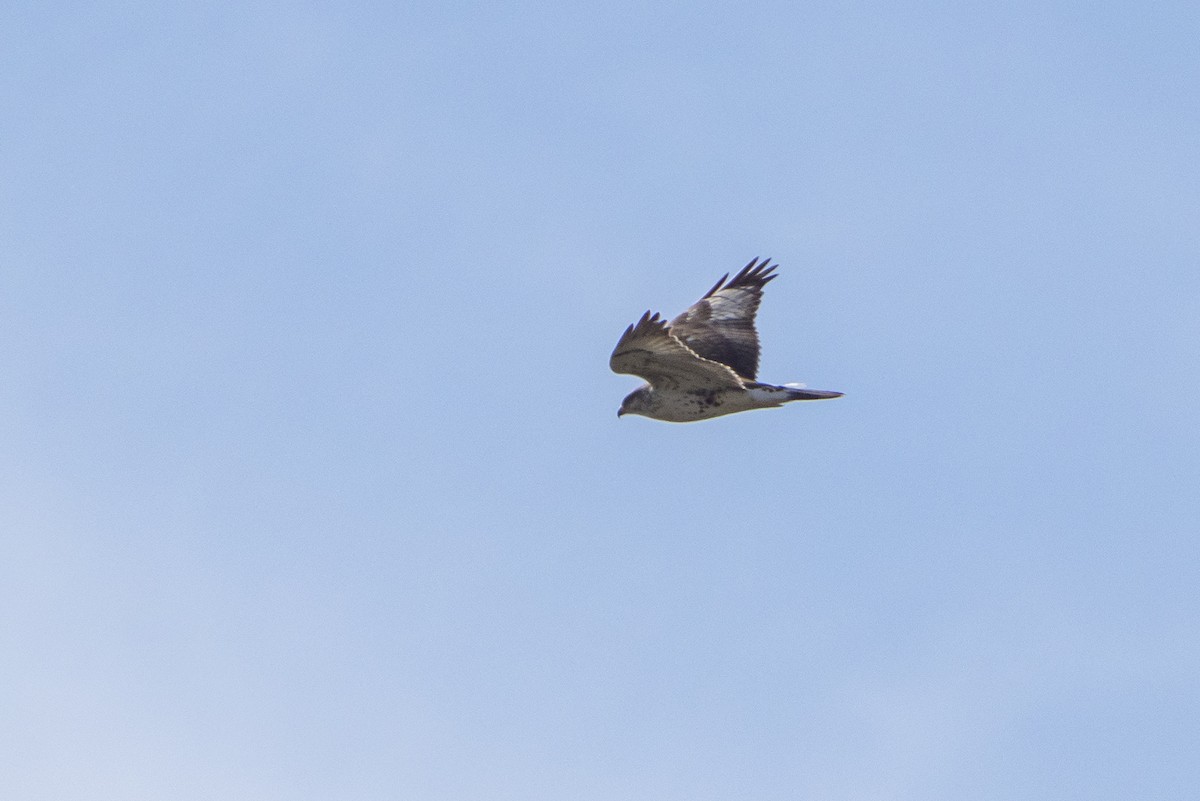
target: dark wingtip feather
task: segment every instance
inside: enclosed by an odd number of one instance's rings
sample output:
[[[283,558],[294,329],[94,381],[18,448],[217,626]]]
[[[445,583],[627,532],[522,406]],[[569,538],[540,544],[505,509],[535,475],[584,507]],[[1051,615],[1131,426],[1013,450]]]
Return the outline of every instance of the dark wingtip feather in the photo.
[[[702,296],[702,299],[711,296],[722,288],[729,277],[729,273],[726,273],[722,278],[717,281],[709,291]]]
[[[739,270],[730,281],[730,274],[726,273],[708,292],[703,295],[702,299],[710,297],[722,289],[726,289],[745,286],[755,286],[761,288],[776,277],[775,271],[779,265],[770,265],[771,257],[763,258],[755,257],[740,270]]]
[[[666,327],[666,321],[658,312],[654,312],[647,310],[641,317],[638,322],[630,326],[628,330],[632,331],[637,328],[641,328],[647,326],[660,327]]]
[[[753,286],[761,288],[776,277],[775,271],[778,265],[771,265],[769,257],[760,260],[757,256],[749,262],[724,288],[729,288],[743,286]]]

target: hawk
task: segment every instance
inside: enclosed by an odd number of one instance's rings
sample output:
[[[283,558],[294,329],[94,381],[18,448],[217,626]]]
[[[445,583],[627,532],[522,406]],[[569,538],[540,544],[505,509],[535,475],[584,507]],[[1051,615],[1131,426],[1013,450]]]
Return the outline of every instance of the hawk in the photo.
[[[801,384],[770,385],[756,381],[760,348],[754,322],[765,285],[776,277],[774,264],[755,258],[730,280],[727,273],[697,302],[669,323],[658,314],[647,311],[638,322],[626,328],[611,357],[610,366],[615,373],[636,375],[648,381],[625,398],[617,415],[635,414],[670,422],[691,422],[754,409],[776,407],[790,401],[838,398],[844,393],[807,389]]]

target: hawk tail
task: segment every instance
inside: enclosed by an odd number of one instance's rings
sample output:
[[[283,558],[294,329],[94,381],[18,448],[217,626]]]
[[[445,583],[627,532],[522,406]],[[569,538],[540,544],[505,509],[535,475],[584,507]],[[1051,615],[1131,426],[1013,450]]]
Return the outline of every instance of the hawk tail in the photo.
[[[839,392],[808,389],[802,384],[788,384],[777,386],[755,382],[747,384],[747,389],[754,395],[760,395],[763,400],[769,400],[779,403],[804,400],[812,400],[831,399],[841,397],[844,393]]]

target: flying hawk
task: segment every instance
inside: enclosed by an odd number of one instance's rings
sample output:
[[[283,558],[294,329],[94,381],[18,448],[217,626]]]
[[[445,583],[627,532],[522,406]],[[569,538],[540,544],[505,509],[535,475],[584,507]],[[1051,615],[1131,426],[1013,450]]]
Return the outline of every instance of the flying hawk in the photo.
[[[657,314],[647,311],[637,323],[626,328],[611,357],[610,366],[615,373],[634,374],[648,381],[625,398],[617,415],[636,414],[670,422],[691,422],[754,409],[776,407],[790,401],[838,398],[844,393],[806,389],[802,384],[769,385],[755,381],[761,351],[754,322],[765,285],[774,278],[775,265],[754,259],[730,280],[727,273],[700,300],[669,323]]]

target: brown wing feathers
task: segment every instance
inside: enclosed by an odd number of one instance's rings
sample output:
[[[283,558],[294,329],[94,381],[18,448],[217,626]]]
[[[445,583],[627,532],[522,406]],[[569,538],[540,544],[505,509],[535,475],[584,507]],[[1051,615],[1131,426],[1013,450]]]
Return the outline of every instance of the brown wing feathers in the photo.
[[[610,367],[614,372],[636,374],[654,385],[671,386],[701,384],[711,387],[742,388],[742,383],[728,366],[700,357],[672,334],[665,320],[657,314],[647,311],[637,323],[628,327],[618,343],[610,359]]]
[[[670,322],[670,331],[701,357],[727,365],[743,378],[754,379],[757,373],[760,349],[754,322],[764,286],[776,277],[774,273],[776,266],[769,263],[770,259],[754,259],[726,283],[729,275],[724,276],[694,305]]]

